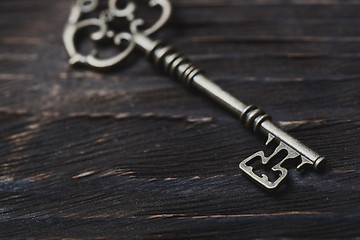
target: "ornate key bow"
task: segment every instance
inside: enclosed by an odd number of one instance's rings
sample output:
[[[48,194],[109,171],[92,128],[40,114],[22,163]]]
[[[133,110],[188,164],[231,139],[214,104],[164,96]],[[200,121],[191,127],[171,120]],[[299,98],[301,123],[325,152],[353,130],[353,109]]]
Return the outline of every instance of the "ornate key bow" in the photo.
[[[125,7],[120,9],[117,6],[117,0],[108,0],[107,9],[101,11],[98,18],[81,19],[85,15],[95,11],[99,5],[99,0],[77,0],[77,3],[72,7],[70,15],[63,34],[63,40],[67,51],[70,57],[69,63],[72,65],[77,64],[84,64],[96,68],[105,68],[112,67],[122,62],[134,49],[136,45],[132,40],[132,36],[140,32],[144,35],[148,36],[154,33],[162,27],[168,20],[171,14],[172,9],[170,3],[166,0],[153,0],[149,1],[149,6],[154,7],[158,6],[161,7],[161,17],[151,26],[144,30],[139,30],[140,26],[144,25],[144,20],[135,16],[136,9],[136,5],[133,1],[129,1]],[[87,27],[97,27],[99,30],[91,34],[91,39],[94,41],[101,41],[105,39],[112,39],[114,44],[119,46],[125,41],[128,45],[121,52],[114,56],[106,58],[101,58],[97,56],[97,51],[94,50],[86,56],[82,54],[76,49],[75,38],[76,34],[82,29]],[[117,20],[128,22],[129,26],[129,31],[115,32],[109,27],[111,23]]]
[[[150,7],[160,7],[161,11],[160,17],[151,27],[141,30],[144,24],[144,20],[136,16],[137,6],[134,1],[128,1],[124,8],[118,8],[118,0],[108,0],[106,6],[96,18],[93,13],[99,6],[98,0],[78,0],[72,8],[70,16],[64,30],[63,38],[66,49],[70,57],[69,64],[81,64],[96,68],[106,68],[114,66],[124,61],[136,47],[140,48],[154,64],[165,72],[187,85],[197,89],[214,100],[234,114],[243,124],[255,132],[263,134],[268,138],[266,145],[276,141],[278,145],[273,153],[268,156],[262,151],[257,152],[241,162],[239,166],[244,173],[256,182],[267,189],[276,189],[286,178],[288,171],[284,165],[290,160],[298,159],[297,170],[307,165],[317,169],[325,165],[325,158],[321,156],[282,130],[271,121],[271,117],[255,106],[245,104],[226,92],[210,80],[196,67],[174,49],[160,41],[154,41],[148,37],[162,27],[170,17],[172,9],[168,0],[152,0],[148,1]],[[122,49],[117,55],[106,58],[100,58],[95,50],[86,55],[81,53],[77,50],[75,42],[76,34],[82,29],[88,27],[97,27],[98,30],[91,34],[91,40],[98,41],[109,39],[117,46]],[[268,166],[275,157],[279,156],[280,152],[286,153],[282,160],[270,167],[273,172],[278,173],[278,178],[272,181],[264,174],[255,173],[251,164],[256,160],[260,160],[262,165]],[[128,30],[117,32],[110,27],[115,20],[119,20],[128,23]],[[90,14],[90,18],[83,17]]]

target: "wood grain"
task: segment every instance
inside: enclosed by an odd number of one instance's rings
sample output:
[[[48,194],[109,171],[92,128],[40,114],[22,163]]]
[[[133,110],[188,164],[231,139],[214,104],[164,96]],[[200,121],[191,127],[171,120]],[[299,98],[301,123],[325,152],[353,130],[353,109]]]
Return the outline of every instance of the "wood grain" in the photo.
[[[250,133],[225,111],[195,91],[190,91],[158,72],[140,56],[131,65],[107,73],[69,67],[61,38],[62,29],[73,1],[15,0],[0,2],[0,238],[70,238],[75,239],[104,238],[131,239],[186,239],[299,238],[360,238],[360,67],[360,0],[314,0],[245,0],[231,1],[179,0],[173,1],[175,11],[171,22],[157,37],[165,39],[186,54],[220,85],[245,102],[258,105],[271,114],[280,125],[309,146],[328,158],[328,167],[324,173],[290,171],[290,182],[279,192],[272,194],[260,190],[239,172],[238,163],[257,150],[265,148],[263,139]]]

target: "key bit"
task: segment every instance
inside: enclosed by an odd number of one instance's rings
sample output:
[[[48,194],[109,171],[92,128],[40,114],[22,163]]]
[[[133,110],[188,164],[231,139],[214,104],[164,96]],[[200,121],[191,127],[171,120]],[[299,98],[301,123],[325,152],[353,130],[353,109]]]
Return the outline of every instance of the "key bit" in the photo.
[[[78,0],[72,8],[69,18],[64,30],[63,39],[66,49],[70,57],[69,64],[80,64],[99,69],[111,67],[123,62],[136,48],[141,49],[150,61],[157,67],[172,77],[187,85],[197,89],[231,112],[248,128],[267,137],[266,146],[275,140],[278,144],[274,152],[267,157],[263,151],[259,151],[242,161],[239,166],[244,173],[259,184],[269,190],[278,188],[288,175],[288,170],[282,165],[290,159],[301,158],[297,170],[307,165],[317,169],[325,165],[325,158],[321,156],[279,128],[271,121],[271,117],[255,106],[247,105],[234,97],[206,77],[202,71],[176,50],[161,41],[154,41],[149,36],[159,30],[170,18],[172,8],[168,0],[152,0],[148,1],[150,7],[161,7],[161,15],[150,28],[139,30],[144,24],[144,20],[136,16],[137,4],[133,1],[129,1],[125,7],[120,9],[117,6],[117,0],[108,0],[107,9],[102,11],[97,18],[92,17],[87,19],[83,16],[96,10],[99,5],[99,0]],[[128,45],[118,54],[109,58],[101,58],[94,52],[84,56],[77,50],[75,36],[81,29],[95,26],[99,30],[91,34],[91,40],[98,41],[105,39],[112,39],[114,44],[120,47],[125,41]],[[259,157],[261,164],[268,165],[282,150],[286,152],[285,157],[278,163],[271,167],[272,171],[277,172],[279,177],[273,182],[264,174],[260,176],[254,172],[251,163]],[[130,31],[117,31],[110,29],[109,23],[116,20],[124,21],[129,24]]]

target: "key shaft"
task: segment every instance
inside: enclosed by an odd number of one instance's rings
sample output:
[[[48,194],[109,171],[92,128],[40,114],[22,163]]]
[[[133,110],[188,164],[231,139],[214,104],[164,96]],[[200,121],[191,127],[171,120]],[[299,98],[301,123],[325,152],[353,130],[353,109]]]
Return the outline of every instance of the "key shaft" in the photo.
[[[274,139],[275,139],[281,144],[270,157],[265,157],[264,152],[259,152],[244,161],[240,164],[240,168],[252,178],[267,188],[277,188],[282,180],[286,177],[287,171],[281,167],[282,163],[291,158],[301,157],[301,162],[297,167],[298,169],[306,165],[311,165],[314,169],[318,169],[325,164],[325,158],[309,148],[274,124],[271,120],[271,117],[255,106],[246,104],[236,98],[209,79],[196,67],[188,60],[175,50],[169,46],[160,41],[155,41],[140,33],[133,34],[133,42],[147,55],[148,59],[154,63],[157,67],[188,86],[193,87],[209,97],[228,110],[250,129],[257,133],[261,133],[268,137],[267,145]],[[245,165],[259,155],[262,159],[262,163],[265,164],[273,157],[278,154],[282,150],[287,150],[288,154],[283,161],[279,162],[278,167],[282,173],[278,183],[270,182],[266,176],[260,178],[253,173],[251,166]]]

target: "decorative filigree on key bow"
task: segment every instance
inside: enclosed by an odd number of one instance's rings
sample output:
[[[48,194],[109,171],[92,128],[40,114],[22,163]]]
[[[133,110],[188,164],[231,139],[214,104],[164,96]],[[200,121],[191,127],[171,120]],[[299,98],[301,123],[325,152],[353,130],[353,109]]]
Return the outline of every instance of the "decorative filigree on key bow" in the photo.
[[[99,7],[99,0],[78,0],[72,8],[70,15],[63,34],[63,39],[67,51],[70,57],[69,63],[73,65],[79,63],[98,68],[105,68],[114,66],[121,62],[132,52],[135,47],[135,45],[132,40],[133,34],[141,32],[143,35],[148,36],[160,29],[167,21],[171,14],[171,4],[166,0],[152,0],[148,1],[150,7],[161,6],[161,14],[158,20],[151,26],[144,30],[140,30],[140,27],[144,25],[144,20],[136,17],[137,6],[134,1],[128,1],[124,8],[117,8],[118,0],[108,0],[107,5],[107,9],[101,11],[98,18],[94,18],[83,19],[84,15],[92,13]],[[120,47],[124,40],[127,42],[127,46],[120,52],[116,55],[108,58],[100,58],[97,51],[93,50],[90,54],[85,55],[79,52],[75,44],[75,36],[80,30],[87,27],[96,27],[99,29],[90,35],[91,40],[96,41],[100,41],[107,38],[112,40],[115,45]],[[129,31],[114,32],[109,26],[116,19],[126,21],[129,26]]]

